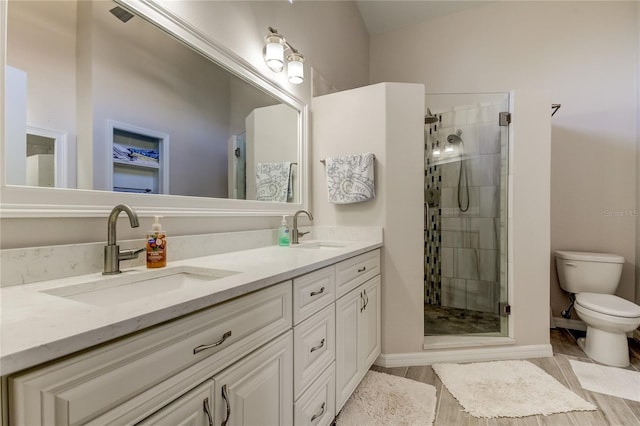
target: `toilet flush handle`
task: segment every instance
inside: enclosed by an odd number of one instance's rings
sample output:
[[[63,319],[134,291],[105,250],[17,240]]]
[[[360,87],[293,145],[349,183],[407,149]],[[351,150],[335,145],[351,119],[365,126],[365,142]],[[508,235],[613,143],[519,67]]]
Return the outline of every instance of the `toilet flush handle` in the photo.
[[[570,262],[565,262],[566,267],[567,266],[576,267],[578,266],[574,263]]]

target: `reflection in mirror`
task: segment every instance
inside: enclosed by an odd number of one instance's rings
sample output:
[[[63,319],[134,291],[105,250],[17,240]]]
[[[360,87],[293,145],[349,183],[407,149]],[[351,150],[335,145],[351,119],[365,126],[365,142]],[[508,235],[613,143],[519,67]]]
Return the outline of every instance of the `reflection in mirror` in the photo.
[[[5,152],[8,184],[63,187],[141,193],[258,200],[277,202],[297,202],[301,199],[298,164],[300,148],[300,111],[231,73],[138,15],[124,19],[127,11],[109,1],[47,1],[9,1],[7,16],[7,70]],[[42,129],[37,134],[29,133],[30,128]],[[43,137],[49,140],[46,150]]]

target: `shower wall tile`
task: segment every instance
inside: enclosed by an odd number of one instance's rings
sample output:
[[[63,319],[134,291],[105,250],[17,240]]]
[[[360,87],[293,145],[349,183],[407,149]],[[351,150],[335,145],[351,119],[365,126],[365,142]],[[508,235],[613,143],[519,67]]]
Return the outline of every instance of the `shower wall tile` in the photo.
[[[495,186],[499,184],[500,170],[500,156],[497,154],[488,154],[484,155],[479,155],[468,160],[469,186]]]
[[[479,248],[479,241],[480,237],[479,232],[472,231],[464,232],[446,231],[442,231],[442,247],[457,248]]]
[[[462,309],[467,309],[467,288],[465,280],[448,278],[442,278],[442,306],[459,308]]]
[[[481,249],[479,252],[479,274],[480,280],[485,281],[498,281],[498,263],[499,257],[498,250],[485,250]]]
[[[498,283],[486,281],[469,280],[466,282],[467,296],[467,309],[485,312],[498,312],[498,300],[499,290]]]
[[[461,127],[462,132],[461,137],[463,140],[463,152],[465,156],[472,155],[476,155],[480,153],[480,148],[481,142],[479,129],[477,125],[472,126],[469,125]],[[458,129],[452,129],[451,133],[455,134]]]
[[[459,174],[459,168],[460,162],[450,162],[452,163],[443,164],[441,167],[441,181],[442,187],[457,187],[458,178]]]
[[[467,124],[467,109],[463,107],[455,107],[453,113],[453,126],[462,126]]]
[[[466,224],[466,220],[462,218],[446,217],[441,218],[442,224],[442,231],[459,231],[461,232],[466,230],[467,228]]]
[[[459,248],[455,250],[455,278],[470,279],[476,280],[479,279],[479,260],[478,251],[480,250],[472,249]]]
[[[441,113],[441,123],[440,123],[443,128],[449,128],[453,126],[453,115],[454,115],[453,111],[446,111]]]
[[[479,235],[479,249],[496,249],[498,246],[498,241],[496,233],[496,230],[493,218],[469,218],[469,224],[470,228],[476,230]]]
[[[501,139],[500,130],[495,123],[487,123],[479,126],[479,135],[480,145],[479,152],[482,154],[488,154],[499,153],[501,150]]]
[[[458,188],[456,183],[456,186],[450,187],[443,186],[441,192],[441,206],[443,210],[443,216],[467,216],[473,212],[477,215],[480,210],[480,202],[479,187],[469,187],[469,210],[465,212],[460,211],[458,203]],[[461,191],[463,206],[466,205],[466,192],[463,187]]]
[[[500,195],[499,186],[482,186],[478,188],[479,198],[479,215],[486,218],[491,217],[499,217]]]
[[[477,107],[473,107],[467,110],[467,124],[472,125],[480,122],[480,115],[479,110]]]
[[[442,277],[454,277],[454,269],[455,265],[454,254],[454,248],[447,248],[443,247],[441,250],[441,273]]]

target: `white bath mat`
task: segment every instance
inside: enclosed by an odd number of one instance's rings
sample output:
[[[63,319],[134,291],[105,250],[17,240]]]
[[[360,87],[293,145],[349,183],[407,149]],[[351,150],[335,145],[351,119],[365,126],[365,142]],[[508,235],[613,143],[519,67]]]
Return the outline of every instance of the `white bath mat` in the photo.
[[[436,390],[434,386],[408,379],[378,372],[369,371],[344,406],[336,420],[337,426],[349,426],[354,425],[365,426],[412,425],[430,425],[434,422],[436,402]]]
[[[640,373],[633,371],[620,368],[598,365],[596,364],[570,360],[571,366],[579,381],[582,388],[588,390],[617,397],[640,402]]]
[[[534,415],[548,415],[562,412],[596,410],[595,406],[581,398],[538,367],[527,361],[497,361],[491,362],[464,364],[436,364],[432,367],[451,394],[457,399],[465,411],[476,417],[486,418],[505,417],[522,417]]]

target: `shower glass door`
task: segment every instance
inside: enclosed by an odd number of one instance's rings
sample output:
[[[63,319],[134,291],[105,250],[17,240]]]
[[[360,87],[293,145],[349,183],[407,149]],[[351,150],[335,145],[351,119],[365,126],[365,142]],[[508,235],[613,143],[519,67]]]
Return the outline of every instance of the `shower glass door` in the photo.
[[[486,93],[482,94],[427,94],[425,115],[424,250],[424,335],[461,335],[504,336],[508,334],[506,316],[500,315],[507,300],[507,227],[508,127],[499,125],[499,113],[509,111],[509,93]]]

